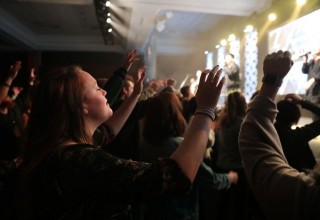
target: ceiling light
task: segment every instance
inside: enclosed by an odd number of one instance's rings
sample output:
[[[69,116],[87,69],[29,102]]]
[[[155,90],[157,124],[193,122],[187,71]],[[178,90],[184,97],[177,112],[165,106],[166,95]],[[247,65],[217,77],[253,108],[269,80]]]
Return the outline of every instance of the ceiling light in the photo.
[[[296,4],[299,6],[303,6],[306,2],[306,0],[296,0]]]
[[[237,37],[233,34],[230,34],[228,38],[228,41],[234,41],[236,38]]]
[[[247,25],[245,29],[244,28],[244,33],[252,32],[253,30],[253,26],[251,25]]]
[[[111,23],[111,18],[107,18],[106,22],[109,23]]]
[[[226,46],[227,45],[227,41],[224,39],[223,38],[220,42],[221,46]]]
[[[106,7],[109,7],[111,5],[110,1],[108,1],[105,3]]]
[[[107,16],[110,17],[111,15],[111,13],[107,13]]]
[[[112,28],[109,28],[108,31],[110,34],[112,32]]]
[[[270,21],[272,21],[276,20],[277,17],[275,13],[270,13],[268,17]]]

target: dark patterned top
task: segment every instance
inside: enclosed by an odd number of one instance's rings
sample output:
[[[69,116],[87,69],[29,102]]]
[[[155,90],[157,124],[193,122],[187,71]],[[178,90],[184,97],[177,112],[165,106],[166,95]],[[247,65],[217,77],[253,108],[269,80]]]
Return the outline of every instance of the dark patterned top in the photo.
[[[146,202],[153,200],[182,195],[189,191],[191,187],[191,183],[174,160],[170,159],[160,159],[152,163],[144,163],[121,159],[117,158],[95,146],[83,144],[77,144],[69,147],[62,152],[58,153],[41,166],[33,177],[33,186],[32,195],[34,199],[33,205],[34,209],[31,219],[60,219],[58,220],[88,219],[92,220],[97,219],[101,220],[106,219],[130,219],[130,204],[137,202]]]

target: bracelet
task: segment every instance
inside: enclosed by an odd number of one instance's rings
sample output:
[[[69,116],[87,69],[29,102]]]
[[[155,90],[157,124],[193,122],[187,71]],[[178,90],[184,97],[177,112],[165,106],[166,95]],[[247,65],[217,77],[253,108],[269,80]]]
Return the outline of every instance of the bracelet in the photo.
[[[8,87],[10,87],[10,85],[5,82],[3,82],[2,85]]]
[[[211,120],[214,121],[215,117],[214,109],[209,107],[197,107],[196,112],[195,110],[195,114],[200,114],[205,115],[209,117],[210,117]]]

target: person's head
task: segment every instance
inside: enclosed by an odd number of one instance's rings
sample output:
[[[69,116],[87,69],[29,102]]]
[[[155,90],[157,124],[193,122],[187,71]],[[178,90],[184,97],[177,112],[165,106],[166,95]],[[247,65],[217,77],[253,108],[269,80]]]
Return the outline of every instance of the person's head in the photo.
[[[282,125],[291,127],[292,125],[297,124],[301,116],[301,112],[298,106],[299,105],[297,105],[286,100],[282,100],[277,103],[277,105],[278,113],[276,117],[276,123],[278,124],[282,124]]]
[[[61,68],[42,77],[37,89],[33,102],[31,114],[29,120],[28,128],[27,145],[25,151],[24,160],[37,164],[34,160],[40,162],[49,155],[61,148],[65,144],[69,142],[82,143],[92,143],[92,135],[95,129],[112,115],[112,111],[109,106],[105,97],[106,92],[98,87],[95,79],[88,73],[84,71],[78,66],[72,66]]]
[[[185,85],[187,86],[183,86],[180,90],[181,95],[182,93],[183,98],[189,98],[187,99],[191,98],[192,94],[191,90],[189,85]]]
[[[144,119],[143,133],[143,137],[149,142],[156,145],[161,143],[162,140],[169,137],[183,136],[184,130],[185,132],[186,122],[182,114],[182,106],[179,99],[176,94],[169,92],[162,92],[157,95],[149,99],[148,105],[146,111]]]
[[[247,103],[245,98],[243,94],[239,92],[233,92],[228,95],[224,108],[222,109],[221,116],[221,125],[229,125],[233,123],[235,119],[239,117],[244,118],[246,114],[247,108]]]
[[[171,78],[167,79],[166,80],[166,86],[170,86],[174,87],[176,84],[177,83],[175,79]]]
[[[122,93],[122,97],[120,98],[124,99],[128,98],[132,93],[134,89],[134,82],[132,78],[128,77],[127,76],[124,82],[124,85],[121,92]]]
[[[225,56],[225,62],[228,63],[232,62],[234,59],[234,55],[230,53],[227,53]]]

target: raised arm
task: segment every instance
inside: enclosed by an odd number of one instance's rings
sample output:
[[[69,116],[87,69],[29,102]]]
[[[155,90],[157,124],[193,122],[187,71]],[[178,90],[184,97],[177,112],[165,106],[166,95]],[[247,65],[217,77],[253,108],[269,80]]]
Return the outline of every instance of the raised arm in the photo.
[[[242,125],[239,137],[239,145],[248,181],[256,197],[268,219],[310,219],[305,217],[307,216],[312,205],[312,195],[313,194],[311,186],[315,183],[314,179],[290,167],[283,153],[281,143],[273,123],[277,113],[276,105],[274,101],[282,81],[290,69],[293,64],[290,53],[280,51],[266,56],[264,62],[264,77],[262,86],[259,95],[255,97],[249,105],[247,115]]]
[[[320,105],[319,105],[308,100],[304,99],[300,96],[296,94],[287,94],[285,98],[287,100],[296,104],[301,105],[301,107],[312,112],[313,113],[319,116],[320,116]]]
[[[121,67],[113,73],[112,77],[110,77],[106,83],[103,88],[107,93],[106,97],[110,105],[111,106],[117,99],[119,95],[124,84],[124,80],[126,75],[130,69],[133,63],[134,62],[138,60],[139,52],[138,54],[137,50],[133,50],[128,53],[124,63],[122,67]]]
[[[205,70],[202,74],[200,80],[199,85],[196,96],[197,108],[195,115],[188,130],[186,132],[184,136],[184,140],[175,152],[170,157],[177,162],[188,177],[192,182],[194,179],[196,174],[202,160],[206,147],[211,123],[214,117],[214,110],[217,104],[225,78],[223,77],[220,81],[221,70],[222,69],[218,70],[219,66],[215,66],[212,70]]]
[[[4,100],[7,95],[13,80],[14,80],[18,73],[21,68],[21,61],[16,61],[10,68],[8,77],[5,80],[5,81],[0,84],[0,103]]]
[[[142,66],[144,67],[140,67],[135,78],[135,83],[133,92],[121,105],[114,113],[105,123],[114,133],[115,135],[119,133],[119,132],[130,115],[136,104],[139,98],[143,88],[143,81],[145,77],[145,74],[146,66]]]

